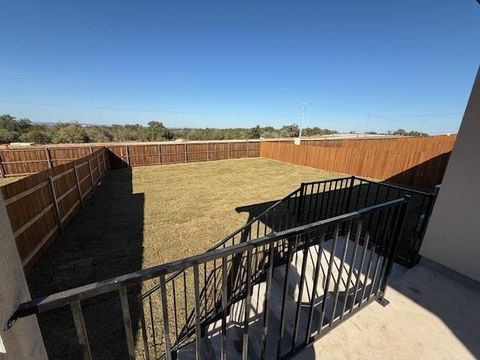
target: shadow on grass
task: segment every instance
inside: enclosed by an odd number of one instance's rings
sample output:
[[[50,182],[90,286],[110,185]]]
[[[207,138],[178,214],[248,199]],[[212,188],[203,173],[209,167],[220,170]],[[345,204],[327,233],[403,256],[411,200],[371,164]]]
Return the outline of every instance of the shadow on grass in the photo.
[[[97,191],[43,257],[27,275],[27,279],[32,298],[43,296],[64,290],[136,271],[141,269],[143,250],[144,194],[132,194],[132,176],[131,167],[108,173]],[[117,291],[81,302],[93,358],[98,359],[122,359],[128,356],[119,297]],[[75,359],[81,357],[70,309],[66,307],[38,315],[39,322],[49,358]],[[128,291],[134,336],[137,331],[138,318],[137,307],[133,305],[140,288],[130,287]]]

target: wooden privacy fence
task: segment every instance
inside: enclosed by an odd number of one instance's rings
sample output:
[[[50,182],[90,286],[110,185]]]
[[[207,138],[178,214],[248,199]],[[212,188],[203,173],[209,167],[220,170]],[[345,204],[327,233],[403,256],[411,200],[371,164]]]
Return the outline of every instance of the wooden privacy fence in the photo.
[[[322,140],[318,144],[306,145],[297,145],[286,143],[261,143],[260,157],[268,158],[288,162],[294,164],[309,166],[326,170],[390,181],[394,183],[423,186],[432,186],[441,183],[456,136],[434,136],[430,137],[381,139],[377,140],[336,140],[322,147]]]
[[[257,157],[260,155],[260,141],[229,141],[227,142],[199,142],[195,143],[187,142],[184,143],[120,145],[112,144],[105,145],[110,152],[110,161],[113,168],[129,166],[162,165],[206,161],[210,161],[226,159]]]
[[[73,145],[18,149],[0,150],[0,176],[11,176],[28,175],[54,167],[88,155],[101,148],[108,148],[109,161],[112,168],[148,165],[159,165],[238,158],[258,157],[260,153],[260,140],[243,140],[241,141],[197,142],[145,144],[116,144],[112,143],[88,146],[84,145],[72,146]]]
[[[56,166],[19,180],[13,183],[0,187],[1,194],[5,202],[9,218],[15,238],[18,251],[24,268],[28,269],[37,261],[49,245],[71,220],[78,210],[92,193],[109,167],[106,148],[101,148],[81,158],[61,165]]]

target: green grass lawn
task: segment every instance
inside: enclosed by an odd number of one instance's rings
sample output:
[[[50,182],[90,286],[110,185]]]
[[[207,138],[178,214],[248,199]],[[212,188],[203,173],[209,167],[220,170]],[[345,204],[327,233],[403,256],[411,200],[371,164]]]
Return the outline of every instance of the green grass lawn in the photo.
[[[243,159],[161,166],[138,167],[110,171],[94,195],[37,264],[27,275],[32,297],[44,296],[55,292],[117,276],[205,251],[247,221],[249,213],[236,211],[240,207],[245,207],[281,198],[299,186],[301,182],[344,176],[336,173],[259,158]],[[85,307],[86,322],[95,325],[88,328],[91,346],[99,358],[117,358],[125,349],[122,330],[118,298],[115,293],[107,299]],[[67,309],[41,314],[39,320],[49,354],[51,358],[75,356],[68,351],[75,348],[76,336]],[[139,336],[135,314],[132,314],[137,341]]]

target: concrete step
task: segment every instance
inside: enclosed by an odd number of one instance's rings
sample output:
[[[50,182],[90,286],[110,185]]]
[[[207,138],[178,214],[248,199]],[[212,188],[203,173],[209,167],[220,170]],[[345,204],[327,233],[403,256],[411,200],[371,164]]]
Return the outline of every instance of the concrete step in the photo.
[[[333,292],[337,283],[340,293],[348,293],[354,287],[359,271],[363,274],[367,273],[368,263],[370,256],[370,252],[367,252],[364,264],[362,269],[360,269],[362,257],[365,249],[362,245],[358,245],[356,253],[355,261],[352,265],[355,243],[351,240],[347,241],[345,237],[338,237],[335,249],[331,275],[328,289],[325,289],[327,281],[328,269],[333,246],[333,238],[324,242],[322,253],[319,254],[319,245],[309,247],[306,259],[306,268],[304,280],[304,287],[301,301],[305,303],[310,302],[312,295],[316,298],[323,296],[325,290],[328,292]],[[295,300],[299,298],[300,281],[302,266],[304,255],[304,250],[300,250],[295,253],[289,268],[288,294]],[[275,268],[274,279],[278,284],[283,284],[285,278],[286,266]],[[319,277],[315,293],[313,294],[313,283],[316,264],[319,255],[321,256]],[[362,274],[361,279],[360,287],[368,286],[372,280],[373,274],[373,269],[365,279]],[[341,268],[341,262],[345,245],[347,249],[342,271]],[[352,275],[348,283],[349,272],[353,266]],[[376,262],[378,257],[375,253],[372,261]]]

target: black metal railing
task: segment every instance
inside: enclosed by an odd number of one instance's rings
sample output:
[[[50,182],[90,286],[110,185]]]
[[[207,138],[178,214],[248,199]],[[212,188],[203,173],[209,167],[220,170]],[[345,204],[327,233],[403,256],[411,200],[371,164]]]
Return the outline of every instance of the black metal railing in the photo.
[[[254,346],[261,349],[262,358],[266,358],[266,348],[274,344],[277,359],[287,357],[324,334],[372,301],[384,299],[386,286],[399,244],[408,204],[408,196],[327,219],[300,225],[251,240],[216,249],[194,256],[58,293],[21,304],[10,321],[10,327],[17,318],[58,309],[69,305],[73,317],[79,348],[85,358],[92,358],[82,304],[104,295],[117,293],[120,300],[125,339],[129,357],[133,358],[141,352],[146,359],[164,357],[169,360],[182,343],[177,340],[183,336],[194,342],[197,359],[204,358],[208,341],[208,325],[215,321],[221,321],[219,354],[223,360],[227,351],[227,321],[231,321],[233,304],[240,304],[242,309],[242,358],[247,359]],[[158,297],[162,316],[147,325],[147,318],[153,314],[145,314],[143,301],[132,304],[127,293],[152,279],[159,280]],[[301,301],[307,274],[305,269],[311,250],[315,253],[315,269],[311,279],[314,290],[307,305]],[[272,284],[273,271],[285,265],[280,307],[273,307]],[[137,306],[140,319],[143,347],[135,343],[130,312],[131,305]],[[299,294],[293,304],[288,299],[288,287],[294,277],[294,272],[298,273]],[[252,305],[252,289],[265,283],[265,296]],[[248,337],[256,322],[261,324],[261,337]],[[303,252],[302,263],[299,267],[291,267],[293,258]],[[180,327],[177,321],[181,312],[187,324],[193,321],[193,328],[186,326]],[[167,280],[173,274],[184,279],[183,286]],[[279,317],[279,326],[270,324],[272,317]],[[218,294],[211,298],[201,296],[212,291]],[[255,305],[256,309],[254,316],[251,310]]]
[[[410,199],[406,223],[400,237],[396,261],[403,265],[412,266],[418,262],[418,252],[435,198],[436,194],[409,189],[352,176],[304,183],[299,187],[282,199],[274,203],[259,215],[253,218],[207,251],[226,248],[248,241],[254,240],[272,233],[284,231],[305,224],[323,220],[409,195]],[[188,342],[194,330],[194,304],[188,301],[187,291],[194,286],[188,283],[187,269],[179,271],[166,277],[165,286],[171,288],[174,311],[171,322],[175,337],[172,343],[172,348],[177,349]],[[203,323],[207,324],[219,315],[221,299],[220,287],[222,266],[220,262],[214,261],[210,264],[204,263],[199,270],[201,284],[199,296],[202,306]],[[161,284],[157,283],[141,295],[139,301],[143,302],[147,316],[148,337],[155,350],[162,343],[158,338],[158,330],[155,325],[162,316],[157,299]],[[233,298],[240,299],[244,294],[240,291],[245,260],[238,257],[227,263],[227,270],[229,274],[229,293]],[[178,304],[182,305],[184,311],[177,311]],[[286,249],[276,249],[277,254]],[[253,257],[258,263],[258,256]]]

